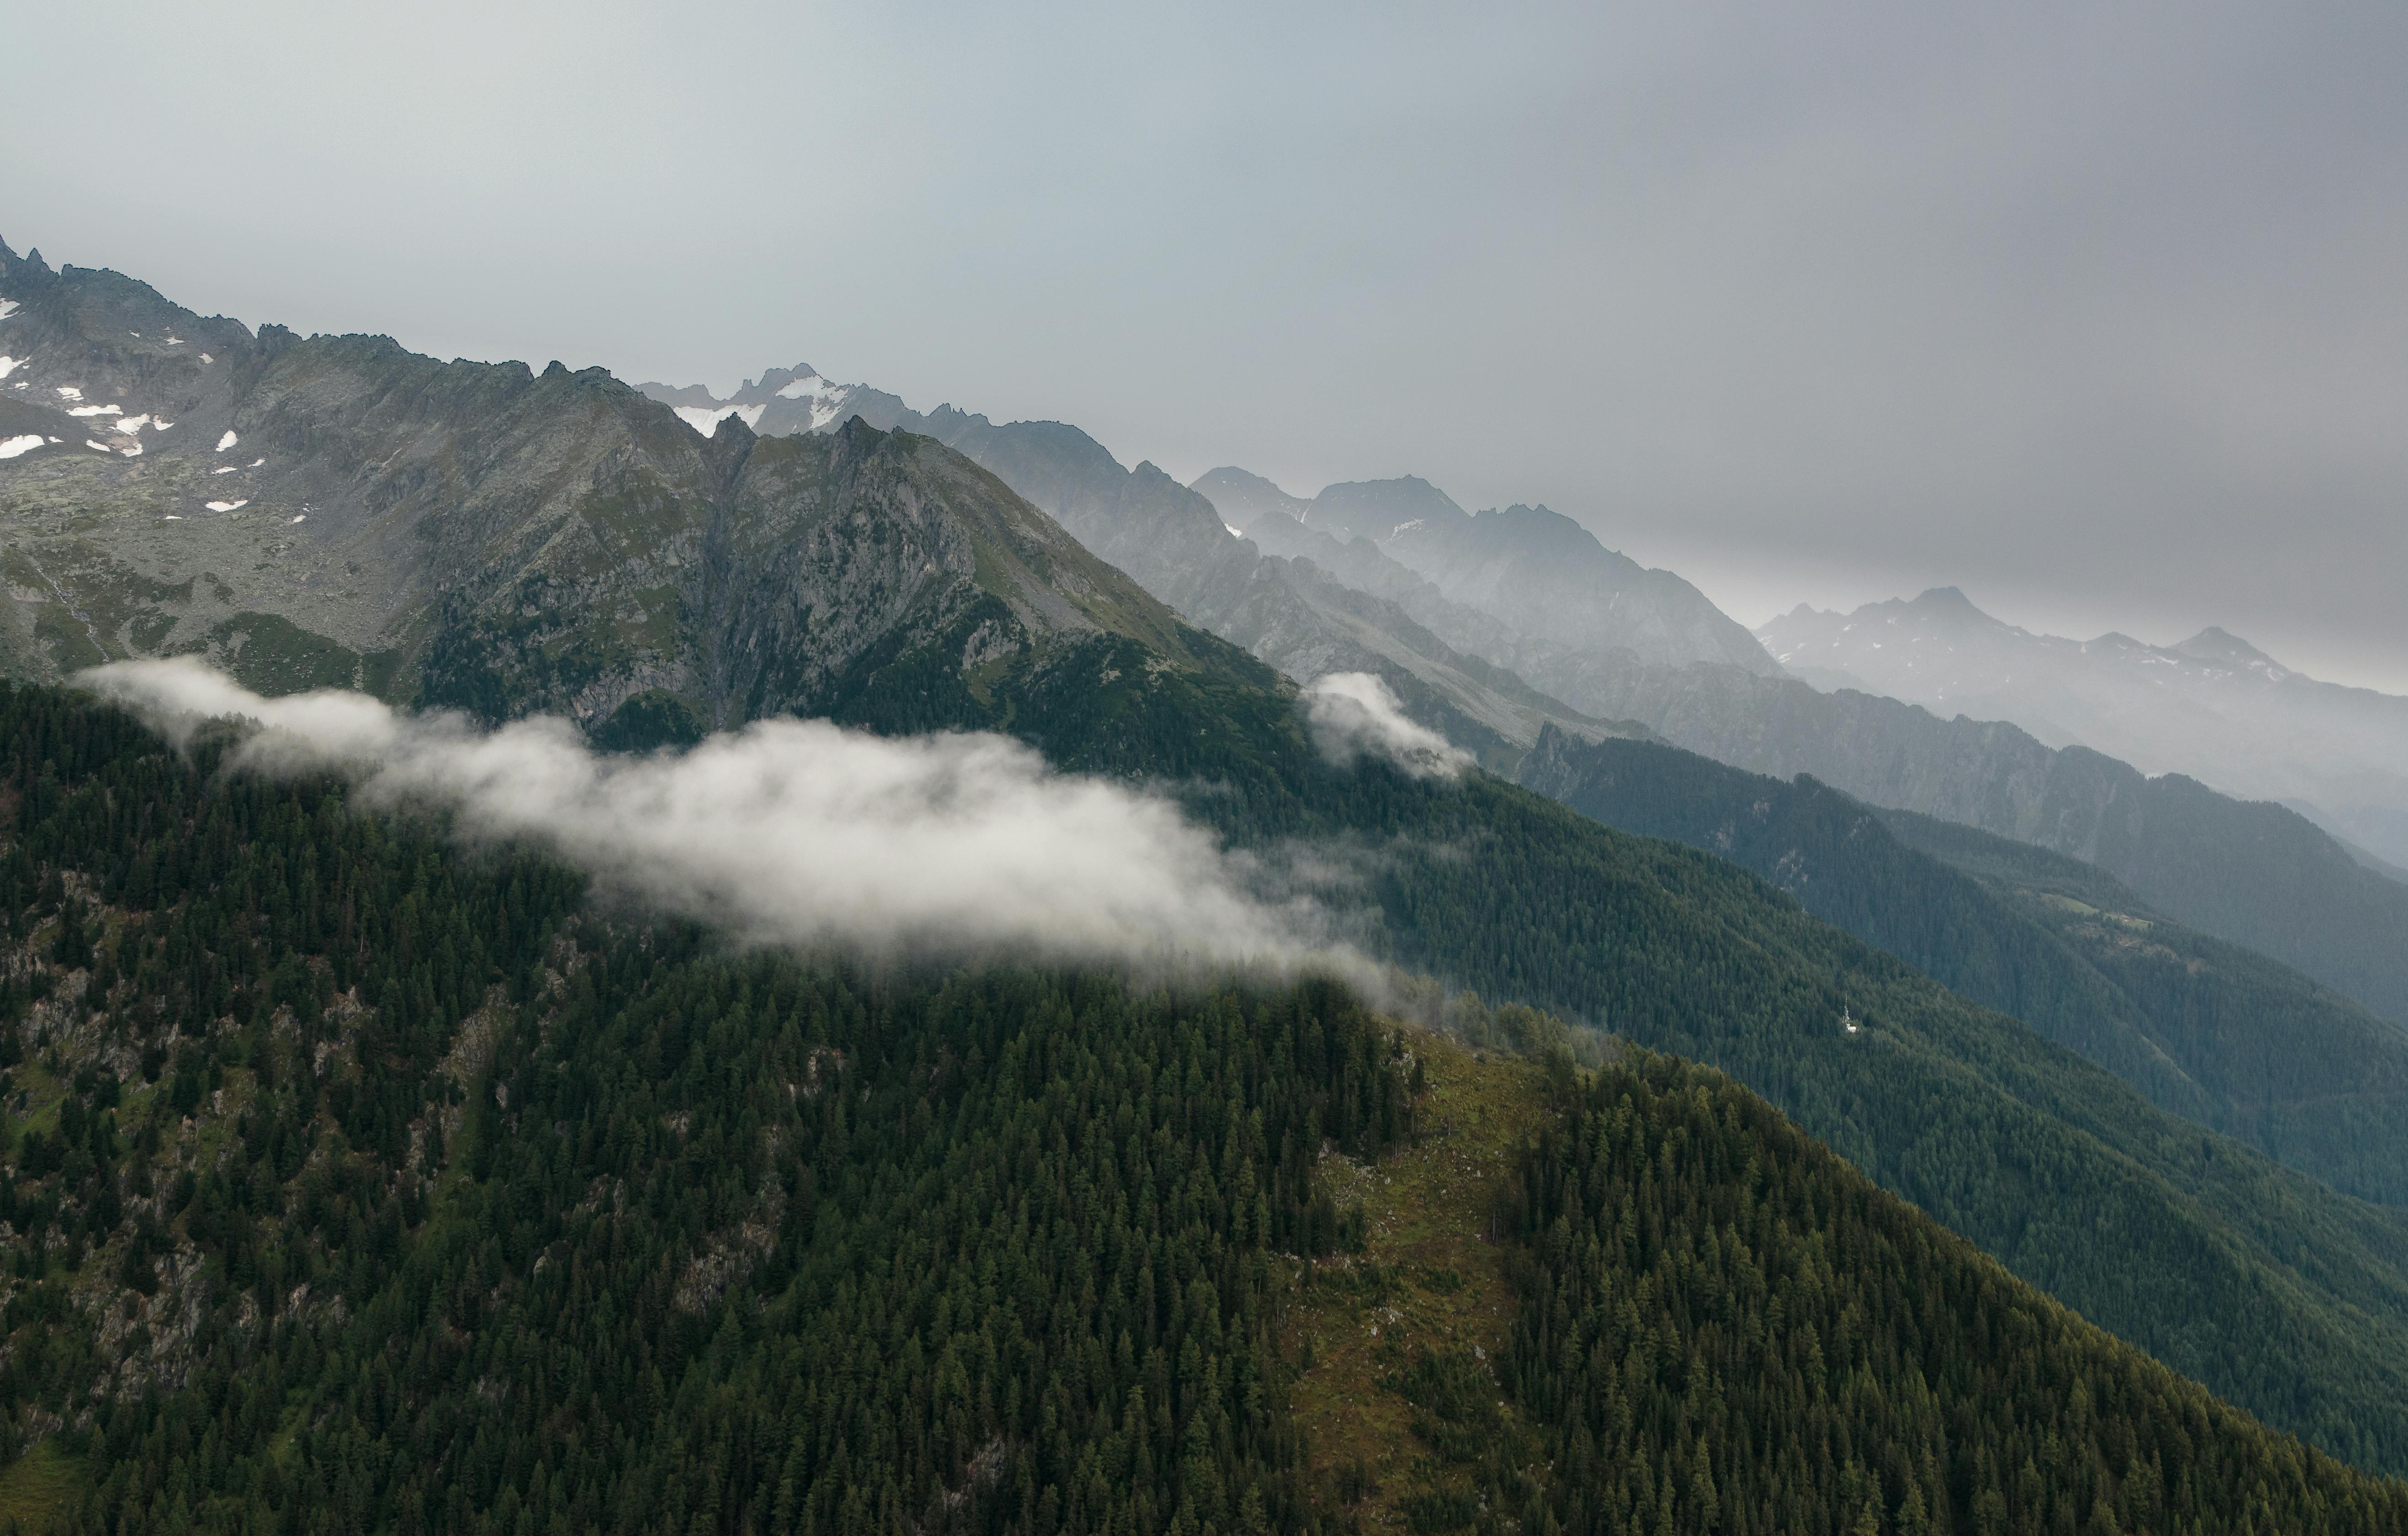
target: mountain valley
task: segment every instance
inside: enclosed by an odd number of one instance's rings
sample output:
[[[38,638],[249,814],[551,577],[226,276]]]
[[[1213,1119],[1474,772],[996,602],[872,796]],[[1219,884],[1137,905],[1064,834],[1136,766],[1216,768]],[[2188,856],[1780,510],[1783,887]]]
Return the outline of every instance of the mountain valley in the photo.
[[[734,396],[200,319],[122,276],[0,252],[1,431],[40,440],[0,463],[7,777],[0,784],[0,1054],[6,1054],[6,1455],[65,1479],[61,1529],[280,1529],[305,1508],[351,1511],[362,1528],[646,1529],[699,1509],[704,1529],[1338,1530],[1383,1515],[1422,1531],[1527,1529],[2408,1529],[2408,904],[2301,818],[2027,735],[1799,680],[1680,577],[1638,567],[1543,507],[1468,514],[1421,480],[1334,486],[1307,502],[1230,469],[1186,486],[1060,423],[1006,423],[775,369]],[[749,946],[605,890],[561,851],[349,790],[339,771],[258,775],[240,724],[177,743],[75,688],[95,663],[173,654],[264,695],[347,690],[480,730],[551,720],[603,754],[676,753],[751,723],[810,716],[886,737],[1004,732],[1062,774],[1128,786],[1317,911],[1387,993],[1311,973],[1165,980],[1134,967]],[[1332,746],[1312,686],[1354,674],[1471,761]]]
[[[456,859],[435,825],[346,810],[338,784],[229,774],[239,732],[203,736],[189,760],[125,716],[52,690],[0,688],[6,752],[9,1173],[7,1519],[47,1512],[64,1529],[278,1526],[301,1509],[351,1508],[373,1520],[643,1522],[702,1506],[767,1529],[838,1529],[870,1519],[1076,1529],[1343,1529],[1356,1511],[1395,1511],[1424,1530],[1476,1527],[1484,1508],[1571,1529],[1612,1529],[1639,1508],[1766,1532],[1870,1517],[1878,1527],[2183,1515],[2202,1529],[2378,1530],[2408,1520],[2408,1492],[2269,1430],[2032,1290],[1720,1076],[1616,1045],[1593,1073],[1573,1064],[1561,1020],[1457,999],[1441,1037],[1369,1015],[1330,984],[1148,989],[1105,973],[887,971],[727,947],[681,924],[629,928],[588,904],[584,882],[537,852]],[[1918,1076],[1915,1024],[1870,993],[1864,1018],[1892,1048],[1828,1050]],[[2065,1237],[2147,1216],[2147,1179],[2118,1201],[2075,1191]],[[2252,1322],[2300,1348],[2291,1280],[2255,1291]],[[1608,1301],[1683,1297],[1635,1316]]]
[[[1510,775],[1548,723],[1587,737],[1656,738],[1743,769],[1784,778],[1805,772],[1869,804],[1950,819],[2095,863],[2177,920],[2288,965],[2397,1023],[2408,1024],[2408,889],[2295,811],[2233,800],[2180,775],[2154,777],[2086,747],[2052,747],[2012,723],[1942,718],[1924,706],[1846,689],[1832,694],[1792,676],[1686,583],[1613,554],[1567,518],[1526,507],[1471,517],[1420,479],[1340,484],[1308,502],[1234,466],[1211,471],[1196,483],[1229,503],[1226,514],[1147,464],[1127,472],[1087,434],[1059,423],[995,424],[947,406],[921,418],[889,396],[864,391],[864,417],[926,432],[975,459],[1183,616],[1301,679],[1340,670],[1374,671],[1394,685],[1410,711]],[[1584,574],[1586,599],[1562,604],[1523,600],[1555,570]],[[1580,614],[1537,633],[1530,615]],[[1223,541],[1240,530],[1264,559]]]

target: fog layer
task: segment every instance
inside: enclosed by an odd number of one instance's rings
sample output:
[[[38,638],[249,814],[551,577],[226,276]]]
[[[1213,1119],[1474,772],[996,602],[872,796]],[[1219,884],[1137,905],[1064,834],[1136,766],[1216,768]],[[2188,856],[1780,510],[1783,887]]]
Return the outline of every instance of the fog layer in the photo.
[[[258,721],[231,759],[236,770],[274,774],[329,769],[352,778],[370,805],[440,807],[471,838],[532,838],[617,889],[758,943],[895,952],[971,953],[995,948],[1060,959],[1294,964],[1306,959],[1318,911],[1250,895],[1244,868],[1164,799],[1119,784],[1056,773],[1025,745],[992,733],[881,738],[820,721],[764,720],[677,755],[613,756],[595,753],[566,721],[539,718],[482,731],[452,715],[407,715],[362,694],[330,690],[268,700],[189,658],[112,663],[78,679],[182,741],[212,717]]]

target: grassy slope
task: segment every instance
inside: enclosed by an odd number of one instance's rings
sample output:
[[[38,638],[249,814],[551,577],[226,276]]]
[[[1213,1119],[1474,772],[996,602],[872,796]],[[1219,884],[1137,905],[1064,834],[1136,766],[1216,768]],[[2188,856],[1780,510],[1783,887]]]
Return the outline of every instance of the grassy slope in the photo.
[[[1495,1205],[1512,1173],[1520,1148],[1545,1117],[1538,1070],[1508,1056],[1474,1053],[1440,1034],[1414,1031],[1412,1040],[1429,1085],[1415,1112],[1420,1143],[1368,1165],[1333,1154],[1324,1159],[1319,1176],[1341,1208],[1359,1207],[1367,1220],[1365,1251],[1300,1269],[1283,1341],[1288,1358],[1303,1366],[1292,1390],[1291,1409],[1308,1439],[1314,1492],[1330,1509],[1353,1508],[1369,1528],[1403,1523],[1413,1500],[1472,1486],[1469,1468],[1448,1460],[1413,1430],[1415,1413],[1399,1378],[1421,1354],[1472,1357],[1485,1371],[1507,1343],[1514,1310],[1505,1247],[1489,1241]],[[1500,1403],[1505,1454],[1531,1455],[1538,1442],[1510,1405]]]
[[[1308,1448],[1312,1498],[1324,1512],[1357,1530],[1454,1530],[1505,1513],[1556,1480],[1563,1428],[1514,1395],[1500,1374],[1530,1299],[1515,1287],[1534,1274],[1503,1214],[1546,1129],[1564,1124],[1542,1072],[1524,1060],[1473,1050],[1448,1037],[1416,1030],[1407,1036],[1429,1085],[1415,1109],[1416,1141],[1372,1163],[1326,1155],[1316,1178],[1338,1203],[1364,1216],[1363,1251],[1298,1266],[1283,1326],[1282,1353],[1296,1368],[1289,1405]],[[2329,1484],[2322,1498],[2362,1497],[2382,1507],[2370,1529],[2383,1529],[2399,1484],[2361,1481],[2282,1436],[2261,1442],[2259,1427],[2152,1362],[1942,1237],[1962,1281],[2012,1292],[2071,1331],[2051,1346],[2050,1369],[2075,1362],[2101,1373],[2091,1388],[2103,1393],[2138,1385],[2164,1395],[2196,1444],[2202,1476],[2229,1458],[2269,1453],[2273,1464]],[[1870,1253],[1816,1226],[1807,1233],[1828,1284],[1843,1287],[1871,1279]],[[1644,1187],[1637,1199],[1645,1230],[1672,1246],[1713,1241],[1684,1229],[1702,1210],[1679,1199],[1659,1209]],[[1712,1310],[1695,1313],[1696,1337],[1657,1338],[1656,1350],[1690,1359],[1738,1325]],[[1786,1165],[1812,1145],[1769,1110],[1772,1132],[1748,1155]],[[1817,1146],[1804,1153],[1835,1202],[1866,1185]],[[1477,1392],[1457,1391],[1450,1412],[1427,1412],[1426,1388],[1443,1368]],[[1913,1395],[1924,1388],[1896,1356],[1881,1354],[1886,1377],[1872,1390]],[[1654,1060],[1656,1069],[1684,1072],[1733,1102],[1762,1106],[1717,1075]],[[1804,1426],[1760,1421],[1750,1431],[1763,1450]],[[1928,1218],[1877,1194],[1871,1203],[1910,1227],[1928,1230]],[[2143,1424],[2121,1419],[2100,1427],[2100,1445],[2124,1445]],[[1951,1347],[2012,1352],[2006,1340],[1951,1340]],[[1913,1353],[1941,1341],[1898,1336],[1882,1347]],[[2229,1529],[2267,1529],[2235,1507]],[[1896,1320],[1859,1316],[1856,1324],[1878,1334]],[[1866,1443],[1856,1452],[1876,1462],[1885,1447]],[[2037,1498],[2027,1469],[2018,1501]]]
[[[0,1529],[15,1529],[32,1533],[49,1529],[70,1511],[88,1483],[88,1469],[83,1459],[66,1453],[55,1439],[44,1439],[0,1472]]]

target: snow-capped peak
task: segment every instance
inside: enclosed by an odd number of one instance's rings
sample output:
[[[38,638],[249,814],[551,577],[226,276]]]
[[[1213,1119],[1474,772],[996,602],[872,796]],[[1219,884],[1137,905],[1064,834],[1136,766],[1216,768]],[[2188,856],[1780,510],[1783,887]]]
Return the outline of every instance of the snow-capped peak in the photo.
[[[711,406],[674,406],[675,413],[696,432],[707,437],[713,436],[719,424],[731,416],[741,418],[747,428],[756,427],[759,420],[766,408],[764,405],[730,405]]]
[[[776,391],[780,398],[810,402],[810,430],[819,432],[835,420],[851,391],[849,387],[833,383],[813,373],[794,379]]]

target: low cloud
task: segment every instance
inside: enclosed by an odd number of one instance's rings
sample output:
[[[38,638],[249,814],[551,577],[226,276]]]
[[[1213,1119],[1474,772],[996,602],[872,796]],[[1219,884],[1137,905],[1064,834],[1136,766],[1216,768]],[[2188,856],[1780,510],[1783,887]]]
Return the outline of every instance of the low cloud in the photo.
[[[1369,673],[1343,673],[1320,676],[1303,688],[1301,697],[1309,728],[1319,749],[1331,763],[1344,767],[1365,754],[1384,758],[1412,773],[1426,776],[1458,775],[1472,764],[1470,756],[1448,743],[1442,735],[1406,718],[1395,692],[1383,679]]]
[[[236,769],[270,774],[333,770],[351,778],[369,805],[443,807],[469,837],[534,839],[612,886],[757,943],[892,952],[1009,953],[1057,959],[1362,967],[1350,951],[1313,947],[1323,915],[1309,900],[1268,901],[1249,887],[1251,869],[1161,798],[1114,783],[1056,773],[1029,747],[995,734],[879,738],[821,721],[765,720],[681,753],[622,758],[596,753],[566,721],[538,718],[487,731],[449,714],[408,715],[361,694],[335,690],[264,699],[192,659],[119,662],[82,674],[79,682],[128,705],[180,744],[213,717],[258,722],[231,758]]]

